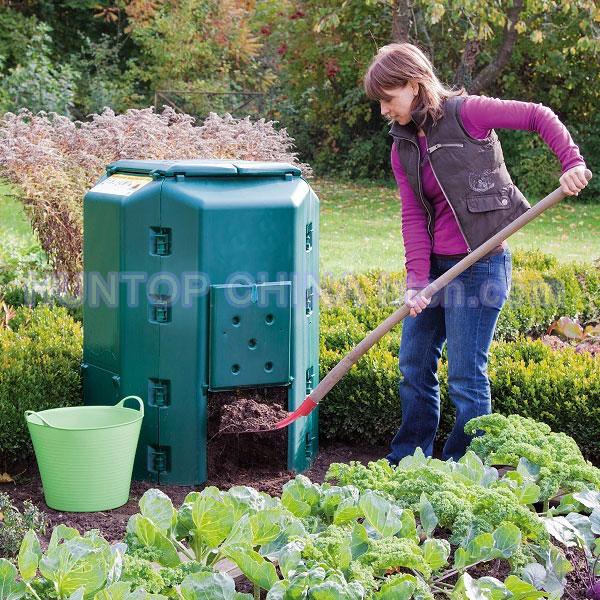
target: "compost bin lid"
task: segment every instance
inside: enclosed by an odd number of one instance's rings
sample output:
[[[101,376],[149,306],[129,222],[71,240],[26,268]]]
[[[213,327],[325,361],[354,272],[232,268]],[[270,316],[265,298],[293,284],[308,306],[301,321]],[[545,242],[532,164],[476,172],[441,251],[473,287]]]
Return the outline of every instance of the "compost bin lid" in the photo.
[[[273,176],[289,174],[300,177],[301,172],[299,168],[284,162],[252,161],[240,160],[196,159],[194,160],[179,160],[175,161],[161,160],[118,160],[107,166],[107,174],[124,173],[155,174],[167,177],[178,175],[182,175],[194,177],[211,176]]]

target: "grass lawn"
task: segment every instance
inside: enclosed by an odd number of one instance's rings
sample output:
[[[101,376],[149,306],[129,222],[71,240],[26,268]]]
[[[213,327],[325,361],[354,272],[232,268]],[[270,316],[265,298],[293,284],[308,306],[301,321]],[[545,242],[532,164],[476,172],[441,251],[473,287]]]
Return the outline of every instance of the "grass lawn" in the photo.
[[[396,187],[379,182],[341,183],[326,179],[316,179],[310,182],[321,201],[321,240],[320,244],[321,272],[339,275],[346,272],[380,268],[386,270],[401,270],[405,264],[401,231],[400,206]],[[508,239],[512,249],[540,249],[544,252],[556,255],[562,261],[591,261],[600,257],[600,203],[590,204],[563,201]],[[30,249],[37,244],[22,206],[18,201],[7,196],[8,184],[0,182],[0,262],[8,248]]]
[[[401,270],[404,264],[404,255],[401,231],[400,206],[396,186],[379,183],[341,183],[325,179],[317,179],[310,183],[321,200],[321,229],[320,260],[321,274],[332,273],[336,275],[351,271],[363,271],[373,267],[387,270]],[[539,249],[546,253],[555,255],[561,261],[592,261],[600,257],[600,203],[587,204],[564,200],[511,236],[508,241],[511,249]]]
[[[32,230],[28,219],[21,203],[15,198],[8,196],[10,188],[8,184],[0,180],[0,258],[3,250],[10,244],[21,248],[29,248],[37,243],[37,239]]]

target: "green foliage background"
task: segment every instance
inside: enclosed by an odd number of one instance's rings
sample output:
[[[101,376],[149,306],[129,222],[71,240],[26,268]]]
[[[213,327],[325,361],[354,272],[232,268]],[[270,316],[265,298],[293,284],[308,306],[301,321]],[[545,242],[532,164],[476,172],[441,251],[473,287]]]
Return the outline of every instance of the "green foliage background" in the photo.
[[[81,119],[107,105],[118,111],[152,104],[157,90],[180,90],[177,105],[202,119],[210,110],[222,113],[237,105],[236,97],[203,97],[198,91],[227,92],[253,91],[267,94],[261,116],[277,119],[294,136],[303,161],[310,162],[318,174],[333,173],[340,177],[390,179],[388,126],[381,118],[378,105],[367,100],[362,89],[362,77],[377,49],[394,40],[395,3],[390,0],[194,0],[142,2],[138,0],[31,0],[25,4],[7,0],[0,5],[0,69],[4,83],[0,92],[0,110],[15,110],[24,105],[34,109],[55,110]],[[569,129],[592,170],[598,162],[599,36],[600,10],[594,0],[525,0],[515,22],[516,40],[507,64],[477,93],[545,104],[553,109]],[[511,2],[490,4],[481,0],[414,1],[407,26],[408,40],[420,46],[432,59],[440,78],[448,84],[463,83],[468,88],[477,81],[477,75],[497,57],[508,21]],[[560,164],[539,137],[528,132],[501,131],[507,162],[517,184],[533,197],[548,189],[547,181],[560,176]],[[471,69],[465,69],[463,54],[468,43],[478,49]],[[594,180],[582,200],[596,198],[600,184]]]

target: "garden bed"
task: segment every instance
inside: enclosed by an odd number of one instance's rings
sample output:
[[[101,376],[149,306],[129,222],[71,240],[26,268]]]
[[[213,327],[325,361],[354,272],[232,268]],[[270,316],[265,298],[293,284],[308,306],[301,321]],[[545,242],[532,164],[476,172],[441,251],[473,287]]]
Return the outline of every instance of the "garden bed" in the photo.
[[[288,387],[267,387],[219,392],[210,392],[208,398],[208,416],[207,437],[208,471],[209,479],[221,477],[223,473],[267,468],[269,472],[285,471],[287,462],[287,429],[252,433],[257,430],[267,430],[288,414],[286,410]]]
[[[39,564],[40,578],[22,561],[18,563],[22,578],[46,598],[47,578],[58,581],[56,573],[47,568],[59,550],[67,555],[89,545],[109,551],[108,542],[126,542],[110,551],[124,553],[120,585],[164,593],[180,587],[209,586],[212,595],[218,585],[246,593],[243,598],[276,598],[284,590],[298,585],[310,595],[310,590],[335,589],[340,600],[397,598],[406,585],[427,594],[413,596],[434,600],[482,597],[489,584],[511,597],[547,598],[539,589],[560,589],[560,598],[584,598],[590,581],[590,565],[582,549],[599,554],[600,472],[586,463],[573,440],[550,430],[547,425],[520,417],[495,414],[474,419],[464,428],[467,434],[481,429],[485,435],[475,438],[465,456],[456,463],[427,459],[419,449],[392,470],[384,459],[388,446],[329,445],[323,448],[312,467],[302,477],[264,463],[248,469],[233,461],[231,451],[198,492],[191,486],[171,486],[133,481],[129,503],[117,510],[93,513],[61,513],[45,507],[39,475],[33,464],[27,464],[11,483],[0,486],[19,509],[28,498],[46,514],[48,528],[39,527],[40,551],[36,535],[30,530],[21,544],[21,557],[46,554]],[[242,403],[236,394],[214,398],[211,429],[219,430],[217,414],[228,415],[230,409],[249,408],[259,417],[265,409],[250,403],[247,390]],[[76,527],[81,533],[97,529],[104,539],[91,532],[82,537],[63,526]],[[17,577],[15,568],[3,561],[9,579]],[[525,456],[547,464],[543,471]],[[584,485],[586,493],[574,493]]]
[[[23,500],[29,499],[48,515],[50,527],[45,542],[49,540],[52,527],[62,523],[76,528],[81,532],[98,528],[108,541],[116,541],[123,538],[128,518],[139,511],[138,501],[146,490],[157,487],[170,496],[176,505],[180,505],[185,497],[191,491],[205,486],[195,486],[159,485],[149,482],[132,481],[129,503],[112,511],[92,513],[64,513],[52,510],[45,505],[39,472],[35,461],[23,467],[13,483],[0,484],[0,492],[7,492],[20,509]],[[207,484],[226,490],[235,485],[245,485],[273,495],[279,495],[284,484],[296,475],[277,464],[269,466],[264,462],[262,466],[250,469],[237,466],[230,460],[226,460],[217,468],[215,455]],[[364,463],[384,457],[388,451],[387,447],[336,444],[321,449],[312,468],[304,473],[313,481],[321,483],[330,463],[357,460]]]

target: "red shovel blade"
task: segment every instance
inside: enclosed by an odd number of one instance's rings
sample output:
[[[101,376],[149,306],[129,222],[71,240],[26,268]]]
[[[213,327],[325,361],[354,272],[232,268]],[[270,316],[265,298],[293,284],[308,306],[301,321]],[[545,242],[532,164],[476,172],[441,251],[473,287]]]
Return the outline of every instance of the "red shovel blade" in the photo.
[[[317,405],[308,395],[301,405],[294,411],[288,414],[288,416],[283,419],[275,424],[272,429],[281,429],[287,426],[296,420],[300,417],[309,415],[312,411]]]

